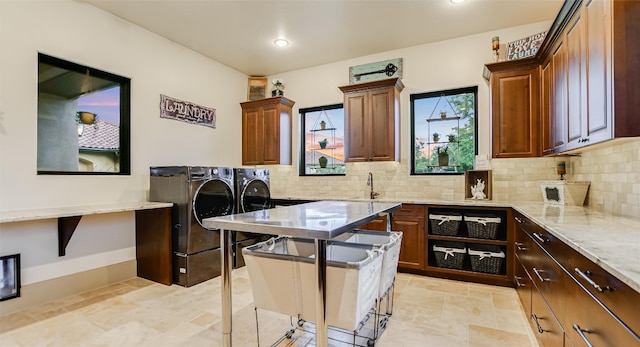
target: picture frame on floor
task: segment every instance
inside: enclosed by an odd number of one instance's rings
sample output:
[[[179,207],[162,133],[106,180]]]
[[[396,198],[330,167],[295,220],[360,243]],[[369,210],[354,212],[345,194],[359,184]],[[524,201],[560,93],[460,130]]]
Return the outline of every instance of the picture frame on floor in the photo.
[[[14,255],[0,256],[0,301],[2,301],[20,297],[20,254],[12,254]]]

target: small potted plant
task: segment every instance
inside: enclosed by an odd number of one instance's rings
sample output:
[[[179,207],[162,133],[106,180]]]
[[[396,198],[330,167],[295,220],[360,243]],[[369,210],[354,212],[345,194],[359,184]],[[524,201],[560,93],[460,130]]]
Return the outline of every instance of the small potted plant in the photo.
[[[440,166],[447,166],[449,165],[449,161],[448,148],[447,146],[441,146],[437,148],[438,164]]]
[[[277,96],[281,96],[283,95],[283,91],[285,87],[284,80],[282,79],[273,79],[272,82],[273,87],[272,94],[273,97]]]
[[[453,134],[449,134],[448,137],[448,142],[452,143],[456,142],[456,136]]]
[[[321,149],[325,149],[328,143],[328,141],[326,138],[320,141],[319,142],[320,147]]]
[[[326,168],[328,161],[328,160],[325,156],[321,156],[319,159],[319,162],[320,168]]]
[[[326,128],[326,123],[323,119],[320,123],[321,130],[325,130]]]
[[[436,144],[438,142],[440,138],[440,134],[436,132],[434,133],[433,134],[433,140]]]

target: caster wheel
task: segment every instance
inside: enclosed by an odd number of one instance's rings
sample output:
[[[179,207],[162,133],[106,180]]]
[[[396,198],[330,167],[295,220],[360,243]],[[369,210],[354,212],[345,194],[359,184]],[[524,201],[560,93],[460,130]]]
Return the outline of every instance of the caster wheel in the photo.
[[[296,330],[292,329],[288,331],[287,332],[285,335],[287,339],[290,339],[293,335],[295,331]]]
[[[306,321],[302,319],[299,319],[297,323],[299,327],[302,327]]]
[[[375,340],[373,340],[369,339],[368,341],[367,339],[367,345],[368,347],[372,347],[375,346]]]

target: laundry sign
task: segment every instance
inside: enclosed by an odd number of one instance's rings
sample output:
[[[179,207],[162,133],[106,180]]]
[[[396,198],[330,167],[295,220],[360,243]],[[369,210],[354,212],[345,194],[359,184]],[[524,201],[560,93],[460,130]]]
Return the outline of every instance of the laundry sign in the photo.
[[[544,40],[546,35],[546,31],[540,33],[511,42],[507,43],[507,47],[506,60],[511,60],[520,59],[536,55],[540,47]]]
[[[216,114],[216,109],[197,105],[193,103],[180,100],[166,96],[161,94],[160,111],[160,118],[167,118],[194,124],[215,128]]]

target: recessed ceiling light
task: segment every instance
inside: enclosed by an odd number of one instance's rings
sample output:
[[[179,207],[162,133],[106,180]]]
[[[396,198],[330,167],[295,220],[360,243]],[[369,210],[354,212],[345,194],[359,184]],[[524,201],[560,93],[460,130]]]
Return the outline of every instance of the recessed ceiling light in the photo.
[[[274,42],[275,45],[280,47],[284,47],[289,45],[289,42],[287,40],[283,39],[276,39]]]
[[[453,3],[456,4],[466,2],[466,0],[450,0],[452,4]]]

